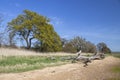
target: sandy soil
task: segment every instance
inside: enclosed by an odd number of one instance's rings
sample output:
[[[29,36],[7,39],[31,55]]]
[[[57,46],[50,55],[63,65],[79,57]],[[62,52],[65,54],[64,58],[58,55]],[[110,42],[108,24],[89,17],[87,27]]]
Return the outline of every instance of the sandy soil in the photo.
[[[118,80],[120,79],[120,73],[114,73],[110,70],[112,67],[112,66],[120,64],[120,59],[112,57],[108,57],[103,60],[99,60],[91,61],[93,62],[89,64],[88,67],[83,67],[83,64],[81,63],[77,63],[64,65],[60,66],[52,67],[45,68],[41,70],[27,71],[29,72],[17,73],[1,74],[0,75],[0,80],[115,80],[113,79]]]

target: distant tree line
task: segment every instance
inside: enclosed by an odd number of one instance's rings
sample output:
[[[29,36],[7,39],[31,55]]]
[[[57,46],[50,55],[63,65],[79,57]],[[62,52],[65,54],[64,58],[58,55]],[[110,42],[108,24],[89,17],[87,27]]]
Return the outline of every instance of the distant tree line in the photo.
[[[98,52],[107,53],[111,53],[110,47],[109,49],[108,46],[103,42],[101,42],[96,45],[90,42],[91,41],[85,41],[87,40],[81,37],[77,36],[72,39],[68,40],[67,40],[63,38],[62,40],[63,50],[65,52],[71,52],[75,53],[79,51],[80,49],[82,52],[89,53],[94,53]]]
[[[87,40],[81,37],[77,36],[72,39],[68,40],[60,37],[55,31],[53,27],[54,26],[50,24],[50,19],[35,12],[28,10],[24,10],[22,14],[18,15],[16,18],[9,22],[5,31],[3,32],[5,33],[0,32],[0,46],[6,46],[13,47],[17,47],[17,41],[23,42],[24,45],[19,47],[28,49],[32,49],[36,51],[45,52],[55,52],[59,51],[70,52],[74,53],[80,51],[78,50],[82,50],[82,52],[93,53],[97,52],[97,51],[106,53],[110,53],[111,51],[106,44],[102,42],[95,45],[89,41],[85,41]],[[2,17],[0,17],[0,25],[2,21]],[[9,36],[7,37],[3,36],[3,34],[5,35],[5,34]],[[0,27],[0,28],[4,28],[2,27]],[[5,41],[3,40],[6,39]]]

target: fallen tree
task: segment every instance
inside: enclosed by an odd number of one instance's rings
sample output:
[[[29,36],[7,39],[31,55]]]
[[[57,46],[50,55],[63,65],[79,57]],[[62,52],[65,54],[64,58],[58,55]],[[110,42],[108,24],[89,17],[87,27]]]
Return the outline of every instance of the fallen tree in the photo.
[[[93,55],[89,57],[88,56],[80,55],[82,54],[80,50],[77,54],[78,56],[74,58],[73,57],[72,63],[76,62],[77,61],[82,61],[84,63],[84,67],[88,66],[88,63],[91,63],[93,59],[94,60],[100,60],[105,58],[105,57],[104,53],[96,53]]]
[[[80,51],[76,53],[78,55],[76,56],[63,56],[59,59],[62,61],[67,61],[65,60],[71,61],[72,59],[72,63],[74,63],[78,61],[80,61],[85,64],[83,65],[84,67],[88,66],[88,63],[90,63],[94,60],[101,60],[105,58],[105,57],[104,53],[95,53],[95,54],[90,56],[82,55],[81,51]],[[55,60],[57,59],[53,56],[49,57],[50,60]]]

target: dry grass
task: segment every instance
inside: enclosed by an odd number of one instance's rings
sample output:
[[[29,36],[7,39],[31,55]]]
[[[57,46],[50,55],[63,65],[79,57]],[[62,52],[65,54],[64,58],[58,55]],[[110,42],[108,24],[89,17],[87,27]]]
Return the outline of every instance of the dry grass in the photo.
[[[30,51],[22,49],[18,49],[4,48],[0,48],[0,55],[7,56],[63,56],[76,55],[76,54],[67,53],[61,52],[60,52],[54,53],[56,52],[52,53],[43,53],[32,51]]]

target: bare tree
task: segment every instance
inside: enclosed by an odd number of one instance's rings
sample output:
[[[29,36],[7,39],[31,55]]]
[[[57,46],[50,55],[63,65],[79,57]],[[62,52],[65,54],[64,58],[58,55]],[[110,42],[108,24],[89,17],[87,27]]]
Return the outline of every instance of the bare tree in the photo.
[[[82,50],[82,52],[88,52],[92,53],[96,52],[96,46],[92,43],[90,41],[86,41],[86,39],[78,36],[76,37],[69,42],[78,50],[76,51]]]
[[[102,53],[111,53],[110,47],[109,49],[108,46],[103,42],[100,43],[98,43],[97,46],[98,51]]]
[[[82,52],[85,47],[86,40],[83,38],[78,36],[76,37],[69,42],[78,50],[76,51],[82,50]]]

